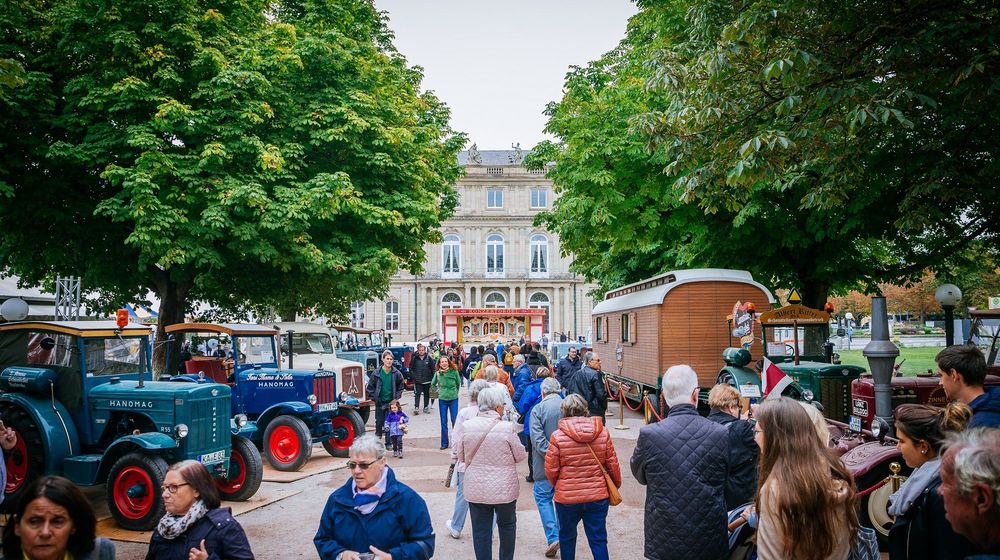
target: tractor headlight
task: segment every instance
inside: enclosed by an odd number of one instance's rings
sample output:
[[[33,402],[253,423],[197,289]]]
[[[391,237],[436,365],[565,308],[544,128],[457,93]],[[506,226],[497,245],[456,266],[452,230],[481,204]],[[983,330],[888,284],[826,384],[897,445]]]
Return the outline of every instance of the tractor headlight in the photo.
[[[248,417],[244,414],[237,414],[234,418],[236,425],[241,428],[245,426],[248,421]]]
[[[316,405],[318,401],[318,397],[314,394],[310,394],[307,398],[307,400],[308,404],[312,405]]]
[[[888,435],[889,429],[889,425],[883,418],[877,417],[872,421],[871,431],[873,435],[881,441]]]
[[[338,396],[338,400],[341,402],[346,402],[349,397],[350,399],[350,395],[349,394],[345,392],[341,392]]]
[[[189,427],[185,424],[182,423],[175,426],[174,430],[176,435],[180,438],[186,438],[189,432]]]
[[[814,394],[811,390],[807,389],[803,389],[802,396],[805,400],[810,402],[814,400]]]

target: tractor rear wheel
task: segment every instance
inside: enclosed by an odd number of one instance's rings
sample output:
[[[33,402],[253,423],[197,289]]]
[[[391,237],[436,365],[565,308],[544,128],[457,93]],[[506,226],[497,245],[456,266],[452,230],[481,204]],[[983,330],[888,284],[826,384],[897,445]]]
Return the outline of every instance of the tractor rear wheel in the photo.
[[[153,529],[166,512],[161,490],[168,467],[167,463],[162,457],[135,452],[131,452],[118,459],[111,468],[107,482],[107,499],[109,508],[114,518],[121,527],[126,529],[144,531]]]
[[[245,501],[254,495],[261,484],[263,473],[263,462],[260,454],[255,445],[249,440],[241,436],[234,436],[232,440],[232,447],[229,470],[225,479],[215,479],[216,484],[222,499],[232,501]]]
[[[289,472],[300,470],[310,458],[312,450],[312,438],[309,428],[302,419],[289,415],[281,415],[272,420],[265,430],[263,446],[269,464],[277,470]]]
[[[5,481],[5,498],[3,502],[4,510],[8,511],[13,508],[24,487],[33,480],[45,473],[45,458],[41,432],[34,420],[24,409],[9,402],[2,402],[0,406],[0,418],[4,419],[5,424],[17,434],[17,441],[12,449],[3,453],[3,457],[6,463],[7,477]]]
[[[356,410],[343,408],[332,419],[334,436],[322,442],[325,449],[329,454],[335,457],[348,457],[349,448],[356,438],[359,437],[365,433],[365,424]]]

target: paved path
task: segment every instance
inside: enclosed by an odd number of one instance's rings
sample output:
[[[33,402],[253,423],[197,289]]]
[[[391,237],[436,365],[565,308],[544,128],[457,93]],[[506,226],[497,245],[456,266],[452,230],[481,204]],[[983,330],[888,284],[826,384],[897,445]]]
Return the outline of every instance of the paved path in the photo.
[[[297,495],[238,516],[238,520],[246,530],[256,557],[262,560],[318,557],[312,542],[322,510],[330,493],[345,482],[349,476],[343,467],[284,485],[303,491]],[[437,537],[435,557],[453,559],[472,558],[471,520],[467,522],[460,540],[451,539],[443,525],[452,513],[454,491],[442,485],[451,459],[449,452],[440,450],[440,424],[436,403],[431,414],[412,416],[412,394],[404,393],[405,410],[411,417],[411,430],[405,441],[404,459],[389,458],[389,465],[396,470],[398,478],[416,490],[427,502]],[[631,430],[611,430],[623,473],[623,504],[611,508],[608,518],[610,558],[638,558],[642,556],[642,525],[645,490],[632,476],[627,464],[643,420],[640,414],[626,410],[626,423]],[[515,557],[519,559],[543,558],[546,545],[530,486],[523,478],[527,473],[527,463],[517,465],[523,480],[517,506],[517,545]],[[119,560],[143,559],[147,548],[143,544],[116,542]],[[581,524],[577,555],[581,559],[591,558]],[[618,425],[618,405],[612,402],[609,412],[608,428]],[[460,402],[464,406],[468,399],[464,389]],[[320,446],[313,453],[325,453]],[[495,554],[499,543],[494,540]],[[368,428],[373,429],[373,419]]]

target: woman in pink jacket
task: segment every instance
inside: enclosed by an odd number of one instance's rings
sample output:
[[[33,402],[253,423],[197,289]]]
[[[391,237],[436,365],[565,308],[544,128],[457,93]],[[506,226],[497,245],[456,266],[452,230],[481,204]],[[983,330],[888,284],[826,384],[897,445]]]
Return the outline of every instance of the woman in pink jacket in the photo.
[[[495,514],[500,538],[500,560],[513,560],[516,535],[516,503],[519,493],[519,478],[515,464],[527,459],[527,454],[517,435],[517,428],[514,423],[501,420],[507,398],[506,391],[499,387],[489,387],[478,394],[479,415],[465,422],[456,450],[457,460],[465,465],[464,494],[470,508],[475,556],[477,560],[492,560],[492,522]]]

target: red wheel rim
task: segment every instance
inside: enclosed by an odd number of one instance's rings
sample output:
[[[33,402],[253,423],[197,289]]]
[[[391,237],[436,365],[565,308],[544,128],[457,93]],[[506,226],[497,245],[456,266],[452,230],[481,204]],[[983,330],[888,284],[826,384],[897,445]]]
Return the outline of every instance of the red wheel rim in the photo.
[[[334,448],[339,450],[348,449],[353,442],[355,436],[355,432],[353,424],[347,417],[338,415],[332,419],[332,426],[334,431],[342,430],[347,436],[339,440],[336,436],[331,437],[327,442]]]
[[[5,483],[5,495],[9,495],[16,491],[23,485],[27,475],[28,469],[28,460],[27,447],[21,434],[15,430],[17,434],[17,440],[15,446],[9,452],[5,453],[6,457],[7,477]]]
[[[277,426],[271,433],[269,444],[269,449],[272,457],[276,460],[282,463],[292,463],[298,458],[300,450],[300,442],[295,430],[288,426]]]
[[[121,471],[115,479],[113,485],[113,498],[117,509],[126,519],[139,520],[149,514],[153,507],[156,489],[151,478],[145,469],[134,466],[130,466]]]
[[[217,479],[217,486],[221,493],[232,494],[240,490],[246,481],[247,472],[245,459],[242,454],[234,450],[231,457],[230,464],[226,479]]]

